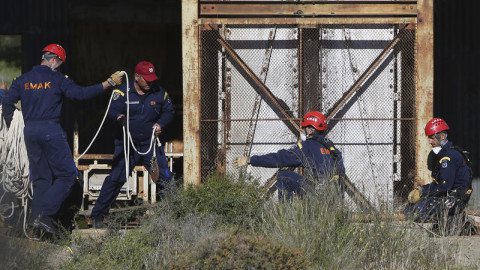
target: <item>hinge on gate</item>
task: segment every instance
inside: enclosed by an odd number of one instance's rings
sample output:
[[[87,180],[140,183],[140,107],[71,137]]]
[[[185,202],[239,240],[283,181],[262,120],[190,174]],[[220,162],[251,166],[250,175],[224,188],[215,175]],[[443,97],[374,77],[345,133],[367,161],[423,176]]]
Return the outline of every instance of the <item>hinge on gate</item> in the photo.
[[[219,92],[218,95],[218,100],[225,100],[226,96],[226,93],[224,92]]]
[[[395,154],[397,155],[393,155],[393,162],[397,163],[401,162],[401,155],[399,154]]]
[[[394,92],[393,95],[393,100],[396,101],[401,101],[401,92]]]

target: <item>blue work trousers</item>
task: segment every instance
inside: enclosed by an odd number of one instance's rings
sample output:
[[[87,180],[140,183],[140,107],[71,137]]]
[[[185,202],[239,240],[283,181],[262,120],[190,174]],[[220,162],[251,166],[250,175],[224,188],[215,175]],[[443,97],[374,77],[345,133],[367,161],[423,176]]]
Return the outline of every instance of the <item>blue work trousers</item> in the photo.
[[[277,180],[276,185],[278,189],[278,195],[280,200],[286,199],[291,200],[294,194],[301,195],[304,193],[303,186],[304,188],[305,181],[304,177],[292,171],[288,170],[280,170],[277,175]]]
[[[40,216],[46,220],[50,220],[59,210],[63,202],[69,195],[76,180],[77,172],[70,148],[67,142],[66,134],[57,120],[46,120],[44,121],[28,121],[25,123],[24,134],[30,169],[30,175],[33,185],[32,219],[34,219]]]
[[[445,202],[447,199],[447,197],[424,197],[414,204],[408,204],[404,211],[405,215],[411,218],[416,222],[438,222],[440,218],[447,214],[448,216],[452,216],[458,214],[462,212],[466,206],[466,203],[460,200],[455,203],[449,208],[445,208]]]
[[[102,186],[99,197],[96,202],[91,214],[92,218],[103,217],[107,215],[111,206],[115,201],[122,187],[126,181],[124,152],[123,147],[123,141],[116,140],[111,174],[106,177]],[[160,178],[161,180],[169,182],[172,177],[164,151],[162,147],[154,147],[156,151],[156,155]],[[130,148],[129,163],[129,175],[137,164],[145,166],[147,170],[150,170],[150,163],[153,155],[153,151],[148,152],[146,155],[141,155]],[[139,152],[146,153],[149,147],[149,141],[134,145]]]

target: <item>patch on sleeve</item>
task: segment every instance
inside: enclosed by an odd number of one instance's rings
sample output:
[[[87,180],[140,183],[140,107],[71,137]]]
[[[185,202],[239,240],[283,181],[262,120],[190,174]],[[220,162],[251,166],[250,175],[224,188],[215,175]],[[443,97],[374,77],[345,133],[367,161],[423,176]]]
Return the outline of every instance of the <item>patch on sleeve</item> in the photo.
[[[164,99],[165,100],[166,100],[168,96],[168,94],[165,90]]]
[[[448,167],[448,163],[450,160],[450,158],[448,157],[444,157],[439,160],[441,161],[439,161],[442,167],[442,168],[446,168]]]
[[[124,94],[121,90],[117,89],[116,88],[113,92],[113,100],[117,100],[120,96],[124,96]]]

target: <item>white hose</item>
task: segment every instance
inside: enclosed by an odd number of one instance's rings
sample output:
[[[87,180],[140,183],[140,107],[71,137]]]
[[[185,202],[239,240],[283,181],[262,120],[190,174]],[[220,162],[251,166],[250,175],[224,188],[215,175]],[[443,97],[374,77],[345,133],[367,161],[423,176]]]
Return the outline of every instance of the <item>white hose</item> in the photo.
[[[0,170],[1,176],[0,180],[4,191],[10,192],[19,197],[25,194],[30,182],[29,173],[29,166],[28,157],[25,145],[24,137],[23,133],[24,123],[21,111],[15,109],[12,121],[4,140],[0,147]]]
[[[29,168],[28,157],[25,144],[23,131],[24,127],[22,112],[16,109],[9,129],[7,129],[3,116],[0,120],[0,182],[4,192],[0,199],[0,204],[7,192],[12,193],[18,198],[22,200],[24,204],[24,212],[23,230],[26,237],[29,238],[26,228],[28,200],[33,198],[29,191],[32,187],[29,174]],[[15,203],[11,201],[11,205],[7,204],[0,205],[0,216],[4,218],[9,218],[13,216],[15,209]],[[5,209],[10,209],[10,214],[4,215],[7,210]],[[1,113],[1,105],[0,107],[0,115]]]
[[[130,199],[129,186],[129,157],[130,149],[129,145],[131,145],[135,152],[141,155],[146,155],[151,151],[154,144],[155,138],[155,133],[156,127],[152,129],[152,134],[149,149],[145,152],[141,152],[136,149],[131,136],[129,125],[130,114],[130,110],[129,91],[130,91],[128,74],[124,70],[119,74],[124,74],[126,78],[127,113],[126,120],[126,130],[123,126],[123,139],[124,155],[126,167],[125,172],[127,188],[127,198]],[[105,114],[99,127],[95,135],[86,149],[75,161],[76,162],[85,155],[93,143],[96,139],[104,123],[112,102],[113,98],[113,92],[112,92]],[[158,142],[160,146],[160,144],[157,137]]]

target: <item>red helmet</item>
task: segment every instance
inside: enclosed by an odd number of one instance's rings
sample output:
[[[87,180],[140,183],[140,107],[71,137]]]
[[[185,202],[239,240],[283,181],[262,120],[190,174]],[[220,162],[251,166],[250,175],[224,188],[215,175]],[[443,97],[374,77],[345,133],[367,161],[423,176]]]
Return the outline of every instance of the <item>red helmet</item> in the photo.
[[[325,116],[321,113],[317,111],[313,111],[306,113],[302,120],[301,125],[304,128],[308,126],[313,126],[316,130],[321,131],[326,129],[327,125]]]
[[[45,52],[50,52],[56,54],[64,63],[66,60],[66,52],[62,46],[58,44],[49,44],[51,45],[47,45],[43,50],[42,53]]]
[[[448,130],[450,129],[446,122],[443,119],[439,118],[434,118],[431,120],[426,124],[425,131],[426,136],[430,136],[439,132]]]

